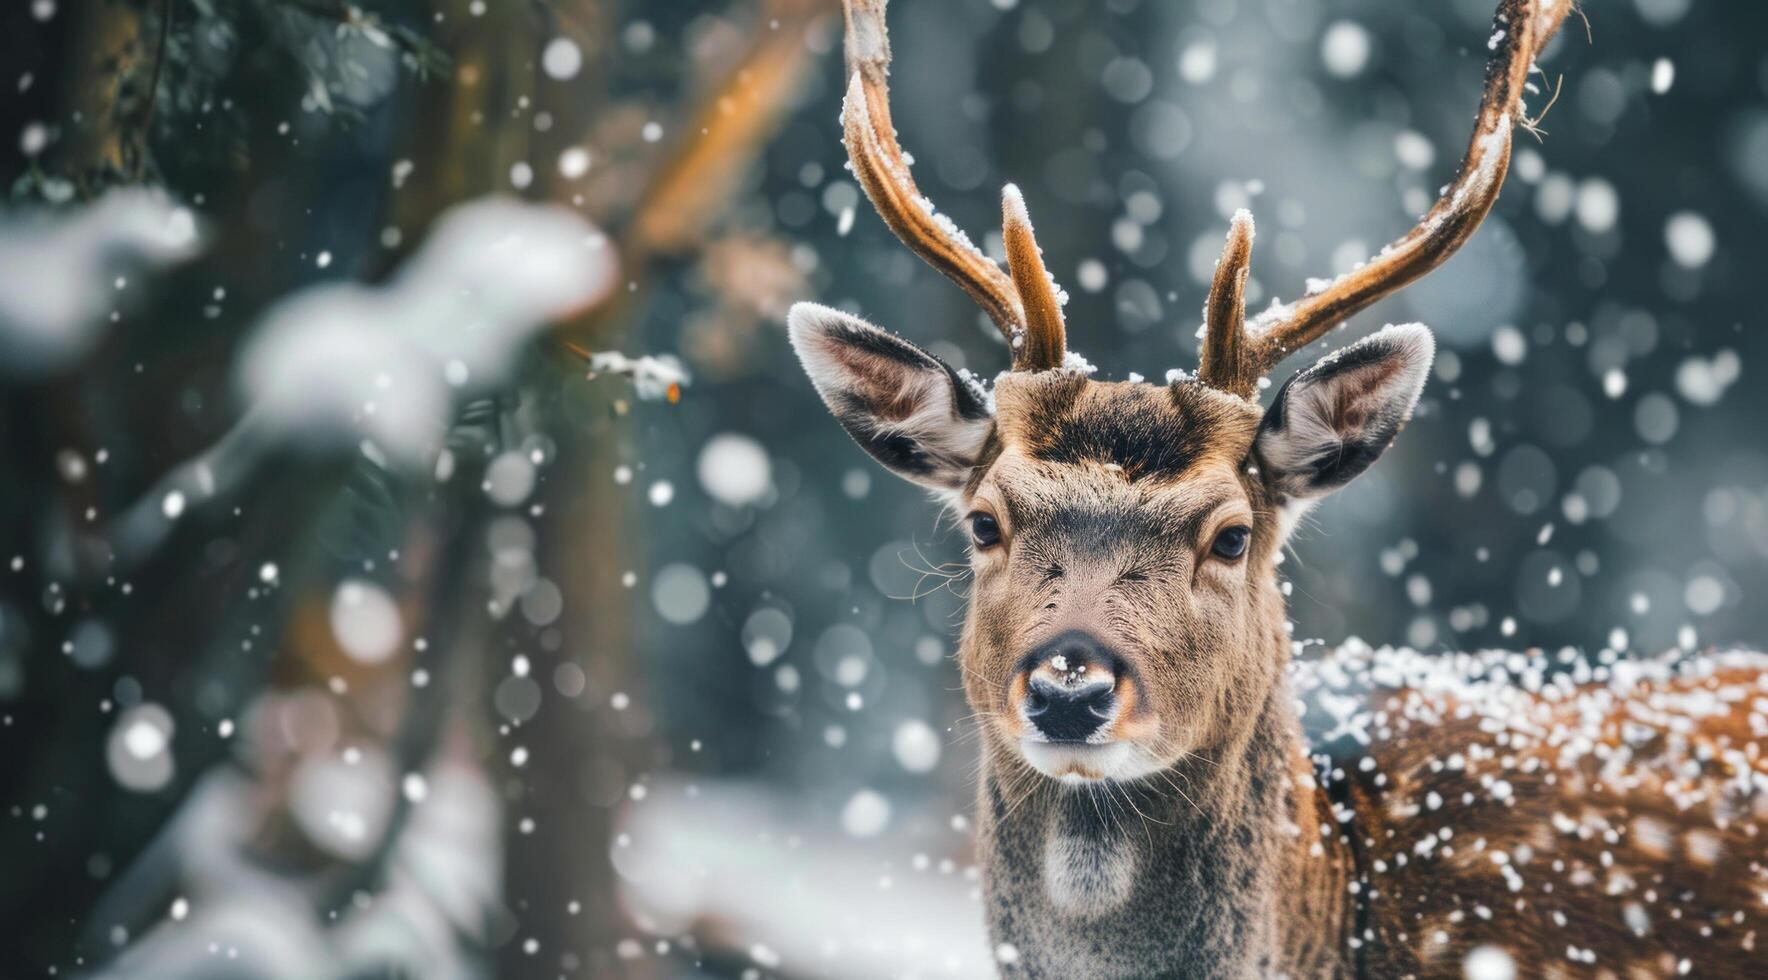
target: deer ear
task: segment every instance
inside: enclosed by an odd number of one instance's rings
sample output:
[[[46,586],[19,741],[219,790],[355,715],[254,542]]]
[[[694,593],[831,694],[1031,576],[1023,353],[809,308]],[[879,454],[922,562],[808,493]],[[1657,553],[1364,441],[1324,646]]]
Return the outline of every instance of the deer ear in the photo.
[[[858,444],[894,473],[930,488],[949,491],[962,487],[979,458],[994,421],[980,390],[943,361],[911,343],[838,310],[810,303],[797,303],[788,314],[789,338],[813,385],[840,424]]]
[[[1368,468],[1388,447],[1410,417],[1423,388],[1434,353],[1434,341],[1428,329],[1418,323],[1390,327],[1328,356],[1291,377],[1279,390],[1265,414],[1253,450],[1267,483],[1293,501],[1322,496],[1341,487]]]

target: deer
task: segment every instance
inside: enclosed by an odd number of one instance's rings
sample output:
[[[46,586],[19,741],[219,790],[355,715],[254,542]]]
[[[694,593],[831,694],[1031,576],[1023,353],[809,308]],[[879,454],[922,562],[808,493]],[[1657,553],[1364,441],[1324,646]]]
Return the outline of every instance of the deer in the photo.
[[[1352,646],[1309,661],[1291,634],[1277,559],[1307,508],[1370,468],[1412,417],[1434,358],[1434,337],[1422,324],[1391,325],[1333,351],[1265,395],[1264,375],[1350,317],[1441,265],[1475,232],[1499,196],[1535,57],[1571,10],[1571,0],[1499,0],[1475,128],[1456,175],[1416,226],[1357,269],[1248,320],[1245,294],[1255,226],[1245,210],[1234,215],[1206,297],[1198,370],[1161,383],[1102,380],[1068,352],[1062,295],[1044,264],[1021,192],[1002,191],[1003,270],[919,192],[890,121],[885,0],[846,0],[844,140],[852,172],[886,225],[907,247],[966,291],[1001,331],[1012,365],[989,386],[901,337],[834,308],[800,302],[787,315],[789,341],[819,397],[853,440],[888,470],[931,491],[967,534],[970,587],[955,659],[981,735],[975,844],[988,929],[1002,975],[1032,977],[1556,977],[1761,976],[1768,944],[1768,656],[1740,652],[1628,657],[1495,652],[1446,656]],[[1305,734],[1298,697],[1338,705],[1336,740]]]

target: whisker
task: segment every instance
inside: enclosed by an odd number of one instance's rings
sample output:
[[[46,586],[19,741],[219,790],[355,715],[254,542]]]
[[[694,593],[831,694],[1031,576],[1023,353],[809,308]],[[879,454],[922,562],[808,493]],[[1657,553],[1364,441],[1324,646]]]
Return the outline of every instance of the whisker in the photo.
[[[1133,798],[1133,788],[1128,786],[1121,787],[1125,802],[1140,819],[1145,839],[1150,849],[1153,849],[1152,833],[1149,827],[1150,817],[1138,806]]]
[[[1206,815],[1202,809],[1179,785],[1170,770],[1161,770],[1157,774],[1161,776],[1166,783],[1182,799],[1200,816]]]

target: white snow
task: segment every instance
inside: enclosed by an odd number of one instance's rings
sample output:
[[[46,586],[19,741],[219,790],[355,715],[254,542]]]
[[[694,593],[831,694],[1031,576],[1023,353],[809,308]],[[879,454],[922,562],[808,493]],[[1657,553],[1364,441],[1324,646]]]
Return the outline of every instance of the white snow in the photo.
[[[899,765],[907,771],[914,773],[930,773],[937,765],[941,755],[941,744],[938,735],[930,725],[918,719],[908,719],[898,725],[892,737],[892,751]]]
[[[174,761],[170,751],[175,725],[171,714],[158,704],[149,702],[133,706],[120,713],[110,732],[106,746],[106,762],[112,777],[125,788],[138,792],[151,792],[161,789],[171,781],[175,771]]]
[[[634,393],[642,400],[667,399],[689,382],[690,376],[679,360],[672,355],[643,355],[632,357],[616,351],[592,352],[589,361],[589,375],[615,374],[626,377],[634,386]]]
[[[697,460],[696,471],[699,482],[708,495],[727,506],[738,507],[759,503],[767,497],[772,487],[772,471],[770,458],[764,447],[752,437],[737,433],[724,432],[712,436],[702,447]]]
[[[1077,281],[1082,289],[1090,293],[1097,293],[1104,289],[1109,279],[1108,271],[1103,263],[1095,259],[1085,259],[1080,262],[1077,271]]]
[[[592,155],[587,149],[577,146],[568,147],[560,153],[557,164],[560,175],[568,179],[574,180],[583,176],[588,172],[592,161]]]
[[[784,610],[773,606],[764,606],[753,611],[745,621],[741,631],[741,641],[750,660],[756,667],[766,667],[785,652],[791,641],[793,633],[792,619]]]
[[[1618,219],[1620,204],[1619,197],[1612,183],[1600,177],[1590,177],[1582,181],[1578,186],[1574,211],[1579,224],[1592,233],[1601,234],[1613,229]]]
[[[166,733],[153,724],[145,720],[137,720],[125,728],[123,734],[123,746],[131,755],[138,759],[150,759],[165,751],[168,743]]]
[[[495,457],[487,468],[484,484],[485,491],[495,504],[504,507],[516,507],[526,500],[536,485],[538,475],[534,462],[525,454],[517,450],[508,450]]]
[[[1064,353],[1064,362],[1058,370],[1086,376],[1090,376],[1096,373],[1098,369],[1081,354],[1072,348],[1067,348]]]
[[[995,977],[1000,964],[1020,961],[1017,950],[997,951],[987,937],[977,893],[977,873],[967,854],[968,820],[943,809],[914,808],[905,801],[900,818],[878,836],[857,842],[823,820],[797,796],[752,783],[699,778],[655,786],[645,806],[624,808],[619,835],[631,843],[610,851],[624,897],[658,937],[688,934],[739,957],[758,944],[776,953],[797,975],[862,980]]]
[[[1194,41],[1186,45],[1180,52],[1177,63],[1180,77],[1189,84],[1202,85],[1213,79],[1217,72],[1218,58],[1217,45],[1213,39],[1206,38]]]
[[[377,845],[393,809],[395,780],[388,758],[380,748],[357,745],[353,763],[341,753],[315,753],[301,757],[290,783],[289,809],[302,832],[321,850],[349,860],[361,860]]]
[[[576,77],[581,69],[582,61],[581,47],[572,38],[560,36],[549,41],[542,52],[542,66],[547,76],[558,81],[567,81]]]
[[[1406,168],[1421,171],[1428,169],[1435,162],[1435,149],[1427,137],[1415,130],[1408,129],[1402,131],[1395,136],[1394,145],[1396,159]]]
[[[872,789],[863,789],[854,794],[842,809],[840,820],[842,828],[848,835],[858,838],[874,837],[883,832],[891,817],[891,805],[886,797]]]
[[[1712,257],[1716,249],[1716,238],[1712,226],[1704,216],[1691,211],[1680,211],[1671,215],[1666,222],[1664,232],[1665,245],[1673,261],[1686,268],[1697,269],[1706,265]]]
[[[1676,370],[1675,381],[1678,394],[1692,404],[1703,406],[1718,404],[1727,389],[1740,378],[1742,363],[1737,351],[1725,347],[1708,359],[1693,354],[1682,361]]]
[[[655,609],[664,620],[675,625],[687,625],[697,622],[705,613],[710,605],[711,591],[705,575],[700,569],[686,563],[671,563],[660,569],[652,582],[651,596]]]
[[[1650,86],[1652,93],[1660,95],[1667,93],[1673,85],[1676,73],[1674,64],[1668,57],[1659,57],[1654,61],[1650,80]]]
[[[315,287],[283,301],[267,315],[242,354],[237,380],[247,403],[257,407],[261,434],[313,445],[369,437],[396,463],[420,463],[436,451],[455,399],[502,382],[522,344],[537,326],[592,301],[613,286],[614,251],[600,233],[569,210],[488,198],[459,207],[441,218],[425,243],[386,288],[344,284]],[[467,380],[457,388],[448,384],[445,367],[458,361]]]
[[[335,590],[329,608],[329,621],[334,636],[343,652],[352,659],[365,664],[384,663],[397,652],[404,635],[404,627],[398,606],[385,588],[368,579],[350,578],[340,583]]]
[[[13,211],[0,221],[0,377],[35,378],[71,367],[95,345],[110,316],[127,298],[127,289],[113,288],[134,274],[173,265],[196,256],[201,244],[197,220],[190,211],[160,193],[137,189],[112,190],[92,204],[57,212]]]
[[[1338,78],[1345,79],[1356,77],[1366,69],[1372,53],[1373,43],[1368,30],[1354,21],[1340,20],[1330,24],[1321,37],[1320,48],[1320,58],[1328,73]]]
[[[1526,338],[1516,326],[1507,324],[1499,327],[1493,332],[1492,345],[1494,354],[1500,363],[1510,366],[1519,365],[1525,360],[1528,352],[1528,343]]]
[[[1504,951],[1494,946],[1478,946],[1468,953],[1463,962],[1463,975],[1466,980],[1514,980],[1516,973],[1515,965],[1511,957]]]

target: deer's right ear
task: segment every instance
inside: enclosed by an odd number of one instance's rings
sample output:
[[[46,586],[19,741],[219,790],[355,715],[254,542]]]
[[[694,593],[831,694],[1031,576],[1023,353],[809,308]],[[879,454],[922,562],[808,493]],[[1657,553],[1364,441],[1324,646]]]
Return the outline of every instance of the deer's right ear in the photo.
[[[994,421],[980,390],[940,359],[903,339],[838,310],[810,303],[797,303],[788,314],[789,339],[814,386],[834,416],[858,444],[894,473],[930,488],[948,491],[962,487],[979,459]]]

